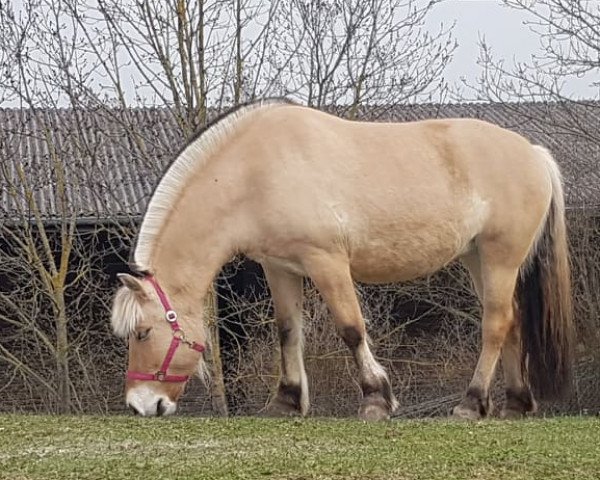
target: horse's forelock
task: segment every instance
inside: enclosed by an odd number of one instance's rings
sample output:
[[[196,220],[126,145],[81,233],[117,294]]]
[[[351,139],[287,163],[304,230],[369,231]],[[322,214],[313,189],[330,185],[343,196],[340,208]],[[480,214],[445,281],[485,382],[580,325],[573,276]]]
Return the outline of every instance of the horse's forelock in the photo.
[[[116,292],[111,315],[111,322],[114,334],[120,337],[124,338],[134,331],[137,325],[140,321],[142,317],[142,309],[134,292],[126,287],[122,287]]]

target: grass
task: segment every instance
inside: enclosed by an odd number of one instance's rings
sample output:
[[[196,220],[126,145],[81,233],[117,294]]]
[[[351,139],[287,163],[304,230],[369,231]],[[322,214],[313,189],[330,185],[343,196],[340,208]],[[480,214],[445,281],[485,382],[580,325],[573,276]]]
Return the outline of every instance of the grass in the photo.
[[[491,421],[468,423],[441,420],[417,421],[395,421],[390,423],[368,424],[353,420],[274,420],[249,418],[225,419],[177,418],[142,419],[131,417],[77,417],[0,415],[0,479],[20,480],[31,479],[253,479],[445,479],[600,479],[600,420],[592,418],[557,418],[509,422]]]

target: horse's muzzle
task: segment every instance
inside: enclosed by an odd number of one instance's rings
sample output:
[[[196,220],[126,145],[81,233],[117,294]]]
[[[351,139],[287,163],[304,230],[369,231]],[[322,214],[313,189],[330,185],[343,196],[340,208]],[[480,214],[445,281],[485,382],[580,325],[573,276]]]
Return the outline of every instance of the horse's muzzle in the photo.
[[[146,416],[166,416],[175,413],[177,407],[176,403],[165,396],[157,393],[147,386],[138,386],[130,389],[127,393],[126,403],[135,415]]]

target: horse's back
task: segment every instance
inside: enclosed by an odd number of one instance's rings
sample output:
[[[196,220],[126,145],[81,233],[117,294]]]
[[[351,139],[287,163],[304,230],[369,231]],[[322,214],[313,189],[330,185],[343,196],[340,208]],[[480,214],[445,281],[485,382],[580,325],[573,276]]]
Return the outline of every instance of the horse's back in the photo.
[[[519,135],[486,122],[469,119],[430,120],[404,123],[376,123],[347,121],[306,107],[286,106],[266,112],[253,120],[251,139],[262,133],[253,171],[252,190],[261,192],[254,209],[261,212],[257,222],[262,225],[265,246],[269,245],[268,238],[287,236],[290,244],[342,249],[347,253],[355,277],[367,281],[404,280],[435,271],[469,249],[474,238],[483,233],[515,226],[523,207],[545,209],[548,193],[540,176],[545,174],[543,162],[539,162],[530,143]]]

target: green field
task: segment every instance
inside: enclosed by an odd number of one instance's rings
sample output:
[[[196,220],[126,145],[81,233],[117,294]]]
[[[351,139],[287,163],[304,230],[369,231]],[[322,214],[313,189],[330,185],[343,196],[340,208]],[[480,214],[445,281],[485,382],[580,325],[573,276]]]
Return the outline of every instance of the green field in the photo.
[[[368,424],[352,420],[273,420],[248,418],[224,419],[176,418],[142,419],[131,417],[65,417],[0,415],[0,478],[13,480],[34,479],[243,479],[266,478],[289,479],[445,479],[600,479],[600,420],[591,418],[556,418],[510,422],[490,421],[470,423],[439,420],[417,421],[395,421],[388,423]]]

